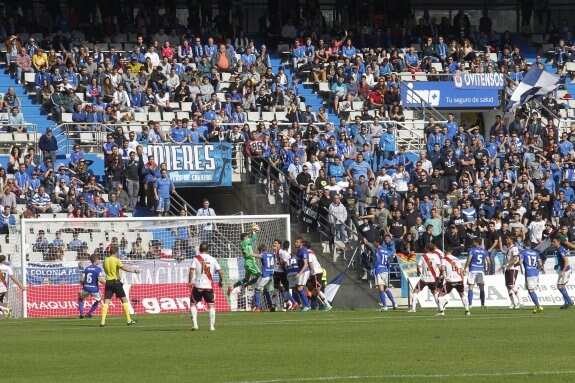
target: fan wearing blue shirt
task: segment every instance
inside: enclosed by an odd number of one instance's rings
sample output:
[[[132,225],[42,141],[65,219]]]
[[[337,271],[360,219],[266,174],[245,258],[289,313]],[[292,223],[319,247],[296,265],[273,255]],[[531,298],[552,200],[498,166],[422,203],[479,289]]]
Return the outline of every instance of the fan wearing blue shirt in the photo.
[[[571,273],[571,267],[569,264],[568,258],[569,254],[568,250],[561,246],[561,241],[559,237],[556,237],[552,239],[551,247],[556,257],[556,262],[555,268],[558,273],[557,288],[562,295],[564,299],[564,304],[560,309],[569,309],[574,303],[569,294],[565,286],[568,284]]]
[[[373,178],[374,176],[373,172],[370,166],[367,162],[364,162],[363,154],[359,153],[357,156],[357,160],[348,167],[347,172],[348,176],[353,177],[357,182],[362,175],[366,179]]]
[[[154,190],[155,198],[157,202],[157,210],[158,216],[168,215],[170,210],[170,194],[174,192],[175,188],[173,183],[167,174],[167,170],[162,168],[160,177],[155,181],[154,186]]]
[[[82,285],[82,289],[79,294],[78,299],[79,318],[84,319],[84,300],[89,296],[94,297],[94,302],[85,317],[90,318],[92,317],[92,313],[98,308],[101,300],[101,295],[99,287],[99,283],[105,285],[106,281],[102,274],[102,268],[98,267],[99,259],[98,255],[95,254],[90,256],[91,265],[84,269],[81,278],[80,284]]]

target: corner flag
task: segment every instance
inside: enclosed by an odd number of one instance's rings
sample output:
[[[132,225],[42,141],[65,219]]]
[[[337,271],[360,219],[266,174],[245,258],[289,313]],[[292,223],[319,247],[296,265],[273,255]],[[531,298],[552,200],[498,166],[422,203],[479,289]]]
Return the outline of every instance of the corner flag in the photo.
[[[331,281],[329,283],[325,288],[324,293],[326,297],[326,298],[330,303],[331,304],[336,295],[339,288],[345,276],[347,270],[344,270],[339,274]]]
[[[532,99],[539,96],[544,96],[549,92],[555,90],[559,84],[560,78],[556,75],[545,71],[536,67],[532,67],[527,73],[514,91],[510,98],[506,111],[512,111],[518,108]]]

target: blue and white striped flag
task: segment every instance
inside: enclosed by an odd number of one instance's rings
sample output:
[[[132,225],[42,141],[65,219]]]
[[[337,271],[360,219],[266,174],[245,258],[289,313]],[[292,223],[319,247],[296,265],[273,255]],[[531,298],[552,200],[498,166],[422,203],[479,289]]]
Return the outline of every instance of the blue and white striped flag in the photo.
[[[342,282],[345,277],[347,269],[338,274],[331,282],[330,280],[329,284],[325,287],[324,293],[326,297],[326,298],[330,303],[330,305],[333,301]]]
[[[524,77],[522,82],[516,88],[511,96],[507,106],[506,111],[512,111],[520,107],[534,98],[540,96],[544,96],[549,92],[555,90],[559,84],[560,78],[556,75],[545,71],[536,67],[532,67]]]

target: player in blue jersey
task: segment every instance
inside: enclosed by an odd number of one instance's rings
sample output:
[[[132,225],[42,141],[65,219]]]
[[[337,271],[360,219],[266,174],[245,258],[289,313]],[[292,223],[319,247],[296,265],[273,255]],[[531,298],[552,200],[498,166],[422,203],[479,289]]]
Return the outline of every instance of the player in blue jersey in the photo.
[[[91,295],[95,300],[88,312],[86,313],[85,317],[90,318],[92,317],[92,313],[96,310],[99,305],[102,298],[99,287],[99,283],[105,285],[106,281],[102,274],[102,268],[98,266],[99,260],[99,256],[94,254],[90,256],[91,265],[87,267],[82,274],[80,284],[82,285],[82,289],[79,294],[78,298],[79,318],[84,319],[84,299]]]
[[[567,258],[569,254],[567,250],[562,246],[559,237],[554,237],[551,243],[551,246],[554,251],[556,258],[556,263],[555,268],[559,274],[557,282],[557,288],[561,293],[564,299],[564,304],[560,309],[568,309],[574,304],[565,287],[569,281],[571,273],[571,267]]]
[[[258,248],[259,254],[253,254],[253,258],[259,258],[262,266],[261,274],[255,284],[254,305],[253,312],[261,312],[261,292],[263,291],[267,303],[271,312],[272,304],[271,297],[269,293],[269,287],[273,282],[275,259],[275,253],[267,251],[266,245],[261,244]]]
[[[519,252],[520,263],[524,266],[525,272],[526,287],[531,298],[536,307],[533,311],[534,314],[540,313],[544,310],[540,305],[537,294],[535,292],[535,288],[537,288],[539,283],[539,271],[542,267],[541,257],[539,251],[531,248],[531,241],[527,238],[524,242],[524,249]]]
[[[472,246],[469,250],[469,254],[464,269],[469,271],[467,278],[468,290],[468,299],[469,307],[472,307],[473,293],[473,289],[476,284],[479,285],[481,306],[485,309],[484,274],[485,270],[490,268],[490,262],[489,253],[482,247],[480,239],[473,239]]]
[[[305,288],[310,273],[309,266],[309,259],[307,247],[305,245],[305,241],[300,237],[298,237],[295,242],[295,245],[297,249],[296,257],[299,269],[298,273],[294,276],[295,280],[296,288],[297,292],[299,295],[302,307],[301,310],[303,312],[309,311],[311,307],[309,300],[307,296],[307,292]]]
[[[294,301],[289,309],[293,310],[297,309],[300,305],[300,297],[297,291],[297,280],[296,276],[300,270],[296,255],[297,254],[291,254],[290,258],[286,261],[285,267],[288,283],[288,288],[287,286],[288,293]]]
[[[375,259],[372,268],[372,272],[375,278],[375,284],[378,288],[382,306],[381,311],[387,311],[387,304],[386,295],[390,300],[395,311],[398,308],[391,292],[388,288],[389,283],[390,257],[387,250],[382,247],[381,238],[377,238],[374,240],[375,250]]]

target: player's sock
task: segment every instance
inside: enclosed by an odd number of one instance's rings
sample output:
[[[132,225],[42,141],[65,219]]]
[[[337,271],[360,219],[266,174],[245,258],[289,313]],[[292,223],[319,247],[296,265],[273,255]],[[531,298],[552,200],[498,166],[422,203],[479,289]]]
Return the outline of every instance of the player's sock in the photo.
[[[439,311],[443,311],[443,308],[446,301],[445,297],[438,297],[437,299],[438,303],[437,303]]]
[[[270,308],[272,307],[272,300],[271,296],[269,292],[265,291],[264,293],[264,297],[267,303],[269,309]]]
[[[540,305],[539,303],[537,293],[536,295],[535,291],[530,291],[529,294],[532,300],[536,306],[537,307],[541,306]]]
[[[300,292],[299,293],[300,299],[304,307],[310,307],[310,303],[307,296],[307,292],[303,289],[298,291]]]
[[[259,279],[259,275],[256,276],[256,277],[246,282],[245,285],[248,286],[255,284],[258,280]]]
[[[468,298],[468,303],[471,307],[473,299],[473,290],[470,288],[468,291],[468,295],[467,300]]]
[[[481,305],[484,306],[485,304],[485,293],[484,291],[480,291],[480,297]]]
[[[388,288],[385,292],[387,296],[390,300],[393,306],[396,306],[396,304],[393,296],[390,290]]]
[[[255,291],[254,296],[254,306],[259,309],[261,306],[261,302],[260,295],[261,293],[259,291]]]
[[[101,325],[105,325],[106,318],[108,310],[109,304],[105,304],[107,303],[103,304],[101,316]]]
[[[197,327],[197,308],[194,304],[190,309],[193,325],[195,327]]]
[[[295,302],[299,304],[300,305],[302,305],[301,297],[300,293],[296,290],[292,295],[293,299],[295,299]]]
[[[132,320],[130,314],[130,306],[128,302],[124,302],[126,303],[122,303],[123,310],[125,314],[127,322],[130,323]]]
[[[8,311],[8,308],[0,305],[0,311],[4,312]]]
[[[412,298],[411,307],[412,305],[412,310],[414,311],[416,310],[417,300],[417,294],[414,293]]]
[[[570,304],[572,300],[571,299],[565,287],[561,288],[559,288],[559,290],[564,298],[565,304]]]
[[[98,308],[100,301],[95,301],[92,305],[87,314],[88,315],[90,315]]]
[[[381,302],[384,307],[387,307],[386,296],[385,292],[384,291],[380,291],[379,293]]]
[[[216,316],[216,310],[214,306],[212,305],[209,309],[210,326],[214,328]]]
[[[233,288],[236,288],[240,286],[244,283],[244,280],[238,280],[233,286]]]
[[[83,300],[79,300],[78,303],[78,307],[80,316],[83,316],[84,314],[84,302]]]
[[[438,309],[438,310],[442,311],[442,310],[439,299],[438,294],[433,294],[436,305]]]
[[[462,298],[462,302],[466,311],[470,310],[469,309],[469,306],[468,299],[464,294]]]

